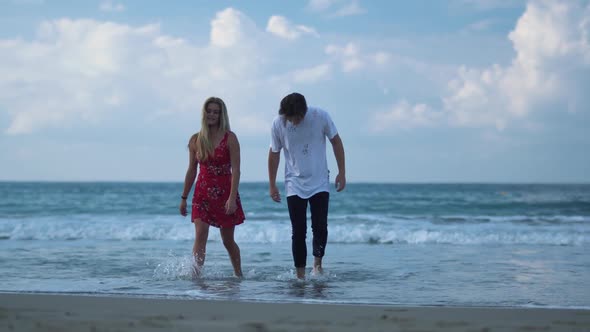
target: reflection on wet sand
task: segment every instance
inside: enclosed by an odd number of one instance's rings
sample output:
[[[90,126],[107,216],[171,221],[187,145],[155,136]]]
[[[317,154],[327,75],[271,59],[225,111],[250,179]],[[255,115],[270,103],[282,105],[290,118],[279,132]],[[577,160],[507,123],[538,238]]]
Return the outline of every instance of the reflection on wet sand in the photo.
[[[235,277],[230,277],[230,278],[218,280],[210,280],[202,278],[194,278],[193,283],[198,287],[205,293],[217,296],[226,296],[231,298],[237,296],[240,292],[240,286],[243,279]]]
[[[289,283],[289,295],[300,298],[317,299],[327,299],[326,290],[328,287],[328,282],[321,280],[296,280]]]

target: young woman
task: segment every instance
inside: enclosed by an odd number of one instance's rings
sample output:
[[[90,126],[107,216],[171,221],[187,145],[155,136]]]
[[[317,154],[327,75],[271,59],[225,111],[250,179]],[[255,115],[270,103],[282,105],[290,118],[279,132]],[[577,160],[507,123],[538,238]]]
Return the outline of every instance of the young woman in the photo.
[[[240,176],[240,149],[237,136],[231,131],[226,106],[222,99],[210,96],[205,102],[202,109],[201,124],[201,131],[191,137],[188,144],[189,152],[189,165],[186,173],[183,193],[181,194],[180,212],[182,216],[187,216],[187,198],[197,174],[197,166],[200,164],[192,202],[191,222],[195,225],[195,240],[193,248],[193,253],[196,263],[195,271],[198,276],[205,261],[207,239],[210,225],[219,228],[223,244],[227,250],[236,276],[242,277],[240,250],[234,239],[234,227],[244,222],[245,218],[238,191]]]

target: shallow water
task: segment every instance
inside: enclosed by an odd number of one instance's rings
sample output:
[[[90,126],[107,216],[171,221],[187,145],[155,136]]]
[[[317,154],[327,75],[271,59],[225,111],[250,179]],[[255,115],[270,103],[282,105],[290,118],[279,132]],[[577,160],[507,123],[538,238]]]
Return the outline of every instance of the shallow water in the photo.
[[[190,253],[194,232],[192,223],[177,214],[178,194],[183,186],[178,183],[0,183],[0,292],[47,292],[269,301],[427,305],[590,307],[590,186],[578,185],[400,185],[350,184],[344,193],[332,193],[329,226],[329,241],[324,262],[326,274],[299,281],[294,278],[290,248],[290,228],[285,203],[276,204],[267,199],[265,184],[244,183],[239,187],[248,220],[236,229],[236,240],[241,247],[244,279],[235,278],[216,229],[211,229],[205,270],[201,278],[193,278]],[[29,201],[36,196],[33,205],[21,204]]]

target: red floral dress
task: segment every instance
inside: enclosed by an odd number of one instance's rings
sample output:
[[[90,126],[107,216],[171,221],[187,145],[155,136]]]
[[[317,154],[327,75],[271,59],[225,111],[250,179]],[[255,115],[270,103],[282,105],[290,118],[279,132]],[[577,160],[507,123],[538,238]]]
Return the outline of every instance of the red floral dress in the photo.
[[[231,164],[229,148],[227,143],[229,132],[226,132],[223,138],[219,144],[215,149],[213,155],[200,164],[192,202],[192,214],[191,221],[198,219],[212,226],[220,228],[232,227],[244,222],[245,218],[241,203],[240,197],[238,192],[236,201],[237,209],[233,214],[228,215],[225,211],[225,204],[231,192]]]

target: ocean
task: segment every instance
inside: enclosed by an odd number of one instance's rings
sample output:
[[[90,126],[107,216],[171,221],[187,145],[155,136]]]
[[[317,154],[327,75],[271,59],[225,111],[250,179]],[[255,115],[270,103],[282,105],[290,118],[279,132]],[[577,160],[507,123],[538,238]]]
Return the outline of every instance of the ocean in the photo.
[[[371,184],[349,183],[344,193],[331,192],[328,243],[324,260],[325,275],[295,279],[291,253],[290,227],[285,198],[279,205],[270,200],[266,183],[241,183],[240,192],[247,220],[235,230],[236,241],[241,248],[244,279],[235,278],[217,229],[210,228],[205,269],[202,277],[194,278],[191,271],[194,228],[189,219],[178,214],[182,183],[50,183],[0,182],[0,292],[78,294],[159,298],[204,299],[246,301],[397,305],[590,308],[590,185],[524,184]],[[308,224],[308,271],[311,266],[311,228]]]

